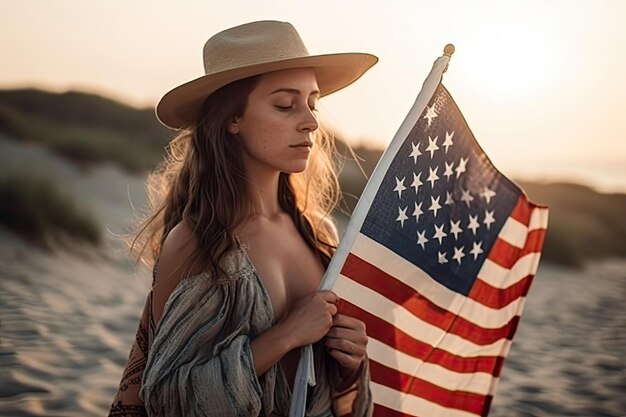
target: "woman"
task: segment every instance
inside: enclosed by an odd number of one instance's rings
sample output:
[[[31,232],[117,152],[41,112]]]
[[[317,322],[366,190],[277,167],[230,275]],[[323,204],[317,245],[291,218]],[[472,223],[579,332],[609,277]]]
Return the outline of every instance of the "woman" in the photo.
[[[154,215],[146,222],[133,243],[142,255],[147,246],[156,260],[154,280],[120,386],[109,416],[164,416],[287,416],[300,347],[314,343],[317,385],[309,391],[307,410],[313,416],[353,415],[364,416],[372,413],[366,350],[367,339],[364,323],[337,312],[338,298],[332,291],[316,291],[338,240],[330,214],[339,193],[331,159],[332,139],[320,131],[315,107],[319,98],[349,85],[378,61],[373,55],[354,53],[310,56],[294,28],[287,23],[262,20],[222,31],[208,40],[204,48],[205,75],[168,92],[157,105],[157,117],[167,126],[181,131],[172,143],[167,161],[151,178]]]

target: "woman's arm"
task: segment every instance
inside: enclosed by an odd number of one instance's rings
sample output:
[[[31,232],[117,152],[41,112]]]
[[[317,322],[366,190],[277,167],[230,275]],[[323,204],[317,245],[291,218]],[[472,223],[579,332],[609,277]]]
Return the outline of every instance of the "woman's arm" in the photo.
[[[145,366],[148,354],[148,327],[149,298],[145,303],[136,334],[135,340],[132,346],[122,377],[119,387],[109,411],[108,417],[143,417],[147,416],[143,403],[139,397],[139,393],[142,381],[142,376]]]

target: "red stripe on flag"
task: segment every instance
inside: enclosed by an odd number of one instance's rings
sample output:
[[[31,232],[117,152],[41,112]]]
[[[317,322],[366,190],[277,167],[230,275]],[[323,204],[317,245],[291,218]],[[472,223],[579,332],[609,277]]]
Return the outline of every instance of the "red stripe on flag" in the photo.
[[[522,193],[517,202],[510,215],[514,219],[518,221],[528,227],[532,210],[536,207],[531,203],[528,200]]]
[[[502,368],[503,358],[498,356],[464,357],[450,353],[442,349],[434,348],[429,344],[414,338],[406,333],[374,315],[345,300],[341,300],[340,312],[365,322],[367,335],[403,353],[426,362],[437,364],[452,371],[462,373],[484,372],[498,376]]]
[[[468,295],[468,298],[472,299],[488,307],[495,309],[500,309],[508,305],[521,297],[526,296],[534,277],[533,275],[529,275],[505,289],[496,288],[479,278],[476,279]]]
[[[531,253],[539,253],[541,250],[545,235],[545,229],[537,229],[528,233],[524,247],[520,249],[499,238],[496,239],[489,253],[488,258],[497,264],[510,270],[520,258]]]
[[[452,391],[413,376],[388,367],[370,359],[369,363],[372,381],[398,391],[416,396],[437,404],[444,407],[471,412],[478,415],[482,412],[485,399],[484,395],[458,390]]]
[[[356,282],[376,292],[404,308],[420,319],[447,332],[460,336],[478,345],[488,345],[504,338],[509,338],[511,334],[510,329],[517,326],[518,317],[513,317],[509,322],[498,328],[489,329],[481,327],[433,303],[410,287],[353,254],[349,254],[342,269],[342,274]]]

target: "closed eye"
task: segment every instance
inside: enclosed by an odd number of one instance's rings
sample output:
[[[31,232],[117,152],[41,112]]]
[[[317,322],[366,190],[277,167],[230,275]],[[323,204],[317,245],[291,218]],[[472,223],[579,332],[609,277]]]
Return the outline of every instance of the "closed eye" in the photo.
[[[283,106],[275,105],[276,108],[282,111],[288,111],[293,109],[295,107],[293,106]],[[314,112],[317,112],[318,110],[317,108],[313,106],[309,106],[309,109]]]

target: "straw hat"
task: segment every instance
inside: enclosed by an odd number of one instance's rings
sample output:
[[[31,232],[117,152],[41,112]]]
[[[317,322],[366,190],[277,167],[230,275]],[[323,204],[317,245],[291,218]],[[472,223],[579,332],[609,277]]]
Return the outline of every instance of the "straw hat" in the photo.
[[[320,55],[310,55],[294,27],[290,23],[274,21],[258,21],[234,27],[218,33],[207,41],[203,50],[205,75],[181,85],[166,93],[157,105],[156,112],[158,119],[165,125],[174,129],[187,127],[196,120],[202,104],[207,97],[221,87],[234,81],[256,75],[278,70],[310,67],[314,70],[319,88],[322,96],[335,92],[347,86],[359,78],[379,60],[374,55],[362,53],[344,53]]]

